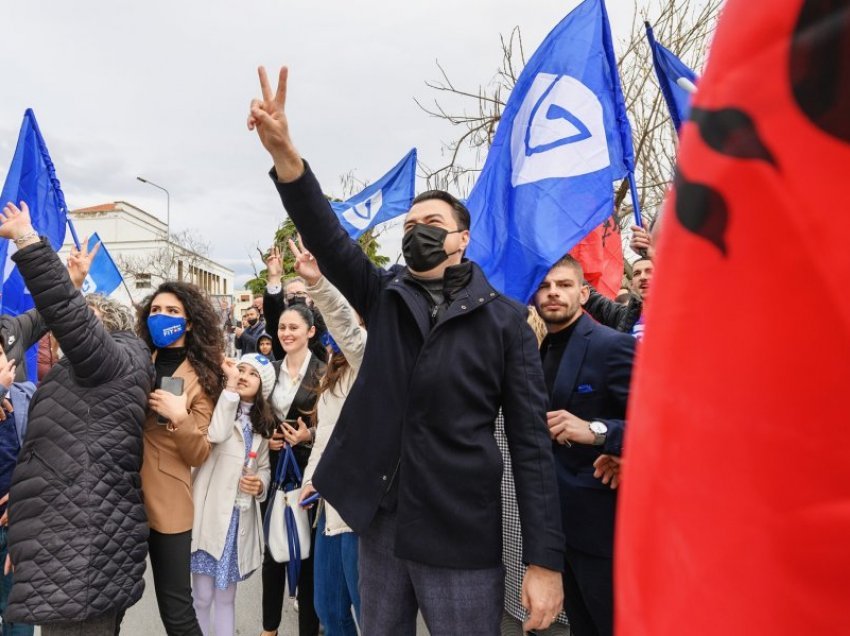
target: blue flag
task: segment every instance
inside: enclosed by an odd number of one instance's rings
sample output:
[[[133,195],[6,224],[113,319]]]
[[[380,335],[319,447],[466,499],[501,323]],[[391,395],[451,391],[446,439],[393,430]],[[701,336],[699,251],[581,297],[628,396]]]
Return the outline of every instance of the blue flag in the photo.
[[[118,268],[115,264],[105,245],[101,244],[100,248],[92,262],[89,271],[82,288],[83,294],[96,293],[109,296],[122,282],[123,278]],[[98,233],[93,233],[88,242],[88,249],[90,252],[100,240]]]
[[[10,201],[16,204],[24,200],[29,206],[33,226],[40,235],[46,236],[54,249],[58,251],[64,242],[66,227],[67,209],[59,181],[56,176],[54,167],[32,110],[26,109],[14,156],[7,175],[0,199],[3,205]],[[0,238],[0,262],[3,266],[2,291],[0,298],[0,312],[14,316],[21,314],[32,308],[34,304],[21,276],[10,257],[16,250],[13,242]],[[26,360],[29,379],[35,381],[37,377],[37,344],[27,352]]]
[[[331,204],[342,224],[351,237],[355,239],[374,226],[404,214],[409,210],[414,196],[415,176],[417,160],[416,149],[412,149],[401,161],[379,180],[366,188],[358,194],[343,202],[332,202]]]
[[[672,120],[678,133],[682,123],[687,120],[690,106],[691,95],[696,91],[697,75],[674,54],[655,40],[652,25],[645,23],[647,36],[652,53],[655,71]]]
[[[625,177],[634,164],[631,134],[616,66],[607,14],[602,0],[585,0],[554,28],[528,62],[508,100],[483,169],[467,203],[473,218],[469,258],[479,263],[496,289],[525,303],[529,300],[550,267],[591,231],[611,215],[614,205],[613,181]]]

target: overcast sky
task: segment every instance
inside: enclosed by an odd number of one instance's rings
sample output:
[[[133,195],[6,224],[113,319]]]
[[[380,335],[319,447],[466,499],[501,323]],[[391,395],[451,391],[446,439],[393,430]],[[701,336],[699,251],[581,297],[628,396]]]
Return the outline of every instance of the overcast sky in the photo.
[[[499,34],[521,27],[527,56],[579,0],[313,0],[148,0],[139,3],[122,0],[4,0],[0,5],[0,75],[5,90],[0,105],[0,177],[5,178],[25,108],[33,107],[54,161],[70,209],[123,199],[165,219],[165,196],[159,191],[135,180],[139,174],[170,190],[172,231],[190,228],[210,242],[212,258],[235,270],[237,286],[251,276],[248,253],[256,254],[255,245],[269,242],[284,213],[267,173],[270,162],[255,135],[245,128],[248,103],[259,93],[255,66],[290,65],[288,110],[293,138],[330,195],[342,195],[340,177],[352,170],[359,180],[375,181],[411,148],[417,146],[420,160],[433,167],[443,161],[441,145],[458,134],[449,124],[429,117],[414,104],[414,96],[428,102],[436,96],[423,82],[438,79],[437,59],[460,87],[473,88],[492,79],[501,60]],[[627,36],[635,4],[634,0],[607,0],[615,41]],[[385,254],[396,257],[397,241],[390,236]]]

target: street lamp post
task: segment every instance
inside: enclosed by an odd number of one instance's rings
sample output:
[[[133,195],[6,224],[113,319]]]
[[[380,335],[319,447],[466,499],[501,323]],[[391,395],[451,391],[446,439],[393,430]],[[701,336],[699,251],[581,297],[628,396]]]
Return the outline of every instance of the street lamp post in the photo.
[[[166,188],[137,175],[137,179],[141,182],[152,186],[161,190],[166,193],[167,201],[167,238],[170,242],[170,193]]]

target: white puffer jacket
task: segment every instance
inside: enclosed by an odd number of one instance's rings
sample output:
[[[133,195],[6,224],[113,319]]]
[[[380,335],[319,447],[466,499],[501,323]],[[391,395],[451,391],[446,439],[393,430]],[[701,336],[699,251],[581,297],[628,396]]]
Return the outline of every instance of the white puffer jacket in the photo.
[[[362,362],[366,344],[366,331],[360,324],[357,314],[343,296],[324,276],[313,286],[308,285],[307,290],[324,319],[328,330],[347,360],[349,365],[333,390],[323,392],[317,400],[317,427],[315,440],[304,475],[304,484],[309,483],[315,470],[330,439],[348,394],[355,381]],[[326,516],[325,525],[325,535],[331,536],[351,531],[339,514],[331,506],[324,503]]]

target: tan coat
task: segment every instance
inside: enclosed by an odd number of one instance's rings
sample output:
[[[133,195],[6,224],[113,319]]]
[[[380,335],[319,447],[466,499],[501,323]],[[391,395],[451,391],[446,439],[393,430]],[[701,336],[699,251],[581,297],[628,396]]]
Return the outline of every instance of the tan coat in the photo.
[[[203,550],[219,560],[222,556],[245,460],[245,442],[242,429],[242,423],[236,416],[240,401],[237,394],[225,391],[221,395],[214,411],[208,433],[209,440],[214,445],[210,457],[193,475],[194,516],[191,551]],[[239,573],[243,577],[259,568],[263,559],[264,537],[259,502],[265,500],[270,480],[268,441],[254,432],[250,449],[257,451],[258,475],[264,486],[260,496],[256,497],[250,510],[240,512],[237,542],[237,553]]]
[[[193,508],[191,486],[191,467],[200,467],[210,455],[211,447],[207,433],[214,406],[212,400],[204,391],[188,360],[184,360],[173,375],[183,378],[189,416],[175,431],[168,426],[157,423],[157,414],[151,410],[145,422],[144,433],[144,453],[141,474],[143,495],[150,528],[165,535],[191,531],[193,523]]]

